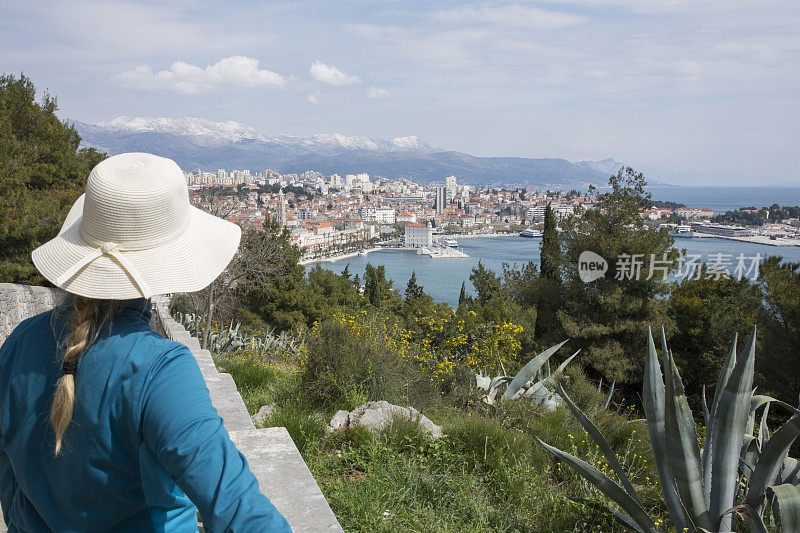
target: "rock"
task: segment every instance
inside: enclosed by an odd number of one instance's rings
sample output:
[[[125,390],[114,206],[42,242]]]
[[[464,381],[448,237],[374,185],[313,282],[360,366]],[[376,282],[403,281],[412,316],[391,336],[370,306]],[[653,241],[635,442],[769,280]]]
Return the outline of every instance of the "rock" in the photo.
[[[327,428],[329,432],[333,432],[344,429],[348,427],[349,419],[349,412],[344,410],[339,410],[333,417],[328,424]]]
[[[252,415],[252,420],[256,427],[262,427],[266,423],[266,419],[271,416],[274,412],[277,407],[273,404],[268,404],[263,406],[262,406],[256,414]]]
[[[327,428],[329,432],[339,431],[349,427],[361,426],[375,432],[383,431],[390,425],[394,417],[402,417],[417,421],[422,429],[435,439],[442,436],[442,428],[420,413],[412,407],[403,407],[391,404],[385,401],[373,401],[359,406],[351,412],[341,410],[336,413],[329,423]]]

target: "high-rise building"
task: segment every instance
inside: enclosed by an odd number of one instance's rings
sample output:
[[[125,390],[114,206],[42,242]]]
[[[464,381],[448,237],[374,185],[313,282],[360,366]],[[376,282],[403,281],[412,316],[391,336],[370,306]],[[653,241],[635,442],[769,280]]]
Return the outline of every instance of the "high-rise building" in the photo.
[[[449,203],[455,197],[457,193],[457,182],[456,177],[451,175],[445,178],[445,186],[447,194],[446,198]]]
[[[436,201],[435,206],[437,214],[443,214],[445,206],[447,202],[447,191],[446,187],[439,186],[435,188],[436,194]]]

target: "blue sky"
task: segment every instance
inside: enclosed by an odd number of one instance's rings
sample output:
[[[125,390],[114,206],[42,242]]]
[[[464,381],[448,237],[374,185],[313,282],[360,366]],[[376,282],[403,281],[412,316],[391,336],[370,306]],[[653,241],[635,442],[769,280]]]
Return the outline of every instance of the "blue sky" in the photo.
[[[269,134],[338,133],[388,138],[415,134],[434,146],[487,156],[562,157],[572,160],[615,158],[638,168],[657,179],[678,184],[762,184],[800,180],[800,3],[796,0],[573,0],[494,2],[460,2],[369,0],[359,1],[227,2],[94,0],[52,2],[5,0],[0,8],[0,72],[24,73],[59,97],[62,117],[91,122],[106,121],[118,116],[200,117],[212,120],[235,120]]]

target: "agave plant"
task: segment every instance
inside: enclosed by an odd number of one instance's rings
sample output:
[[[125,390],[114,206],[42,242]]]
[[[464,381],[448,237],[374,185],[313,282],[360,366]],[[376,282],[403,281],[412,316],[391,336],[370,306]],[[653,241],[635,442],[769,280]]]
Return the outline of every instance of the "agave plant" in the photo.
[[[221,354],[229,354],[246,347],[251,349],[261,356],[266,357],[276,353],[292,357],[297,356],[302,345],[290,335],[285,332],[276,335],[274,329],[268,328],[263,337],[247,336],[241,330],[241,324],[231,322],[230,327],[221,326],[210,333],[208,342],[208,346],[211,351]],[[179,313],[176,319],[194,336],[198,336],[202,331],[205,325],[204,319],[200,315],[188,314],[184,315]]]
[[[502,375],[491,378],[481,373],[476,375],[476,386],[487,392],[483,399],[489,405],[494,405],[500,388],[503,384],[508,384],[502,396],[503,401],[514,400],[524,397],[529,398],[535,403],[553,410],[560,402],[560,398],[549,388],[555,385],[555,377],[563,372],[567,365],[578,355],[579,351],[567,358],[554,372],[550,373],[549,360],[552,355],[568,341],[564,341],[551,347],[534,357],[514,377]]]
[[[598,404],[598,409],[607,409],[610,405],[613,395],[615,387],[615,380],[614,380],[605,396],[604,400]],[[602,388],[603,382],[601,377],[598,387],[598,392],[602,394]]]
[[[781,524],[783,531],[800,531],[800,492],[798,488],[798,461],[787,456],[790,447],[800,433],[800,411],[767,396],[755,395],[752,389],[754,370],[756,330],[741,356],[737,358],[736,337],[721,371],[710,408],[703,408],[707,431],[704,449],[700,449],[694,418],[686,399],[682,382],[662,330],[663,377],[652,335],[648,335],[643,392],[643,404],[653,452],[667,509],[677,530],[725,532],[732,530],[732,517],[737,514],[753,532],[766,533],[765,517],[768,501],[772,502],[773,515]],[[624,513],[613,511],[618,519],[636,531],[656,532],[658,527],[646,511],[623,467],[603,435],[562,389],[561,395],[583,427],[601,449],[619,482],[614,481],[589,464],[540,440],[541,444],[560,460],[569,465],[620,506]],[[777,402],[791,410],[793,416],[774,432],[770,432],[766,421],[769,404]],[[764,406],[757,436],[754,428],[756,411]]]

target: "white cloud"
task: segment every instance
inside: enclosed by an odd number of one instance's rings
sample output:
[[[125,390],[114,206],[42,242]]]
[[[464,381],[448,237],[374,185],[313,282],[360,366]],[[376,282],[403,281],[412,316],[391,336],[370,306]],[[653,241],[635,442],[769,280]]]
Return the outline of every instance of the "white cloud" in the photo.
[[[367,90],[366,97],[370,99],[382,99],[389,98],[390,94],[388,90],[381,88],[372,86]]]
[[[270,70],[260,69],[259,60],[242,56],[232,56],[220,60],[203,68],[181,61],[175,61],[168,70],[155,71],[148,65],[142,65],[117,75],[116,79],[126,85],[137,89],[150,90],[169,90],[184,94],[193,94],[226,88],[251,88],[265,86],[283,87],[286,83],[286,78]]]
[[[314,79],[325,84],[337,86],[352,84],[360,84],[361,80],[358,76],[347,74],[332,65],[327,65],[319,61],[315,61],[310,67],[309,72]]]

